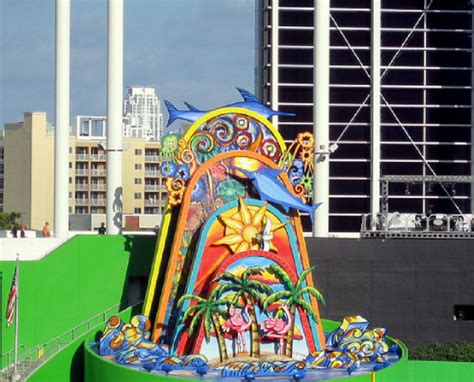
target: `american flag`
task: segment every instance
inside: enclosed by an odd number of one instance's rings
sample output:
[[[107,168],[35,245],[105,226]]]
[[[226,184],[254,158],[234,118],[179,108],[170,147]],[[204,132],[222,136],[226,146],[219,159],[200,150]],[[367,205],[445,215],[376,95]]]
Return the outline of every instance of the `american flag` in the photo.
[[[15,268],[14,279],[13,277],[12,285],[10,291],[8,300],[6,316],[7,322],[7,327],[11,325],[12,324],[15,311],[15,308],[17,296],[17,274],[18,268],[17,270],[18,264]]]

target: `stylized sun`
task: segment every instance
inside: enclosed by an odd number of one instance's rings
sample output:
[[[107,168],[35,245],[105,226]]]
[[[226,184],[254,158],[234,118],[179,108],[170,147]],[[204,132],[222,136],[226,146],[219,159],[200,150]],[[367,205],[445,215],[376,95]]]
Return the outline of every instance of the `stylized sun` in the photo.
[[[244,199],[239,196],[239,209],[237,213],[231,217],[220,216],[221,221],[225,224],[225,236],[212,244],[215,245],[227,245],[233,254],[251,250],[261,249],[261,240],[259,239],[262,235],[266,219],[270,219],[266,215],[267,203],[256,210],[249,208],[245,203]],[[271,232],[283,227],[285,224],[279,224],[271,228]],[[271,249],[277,251],[272,242]]]

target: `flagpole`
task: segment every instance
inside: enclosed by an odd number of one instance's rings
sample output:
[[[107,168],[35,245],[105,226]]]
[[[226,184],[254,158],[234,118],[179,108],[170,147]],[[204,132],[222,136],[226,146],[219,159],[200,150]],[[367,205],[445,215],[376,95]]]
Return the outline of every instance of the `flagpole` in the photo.
[[[20,262],[19,259],[19,255],[17,252],[16,265],[16,288],[15,311],[15,333],[14,356],[14,367],[13,380],[16,381],[20,379],[20,376],[18,372],[18,359],[19,337],[19,266]]]

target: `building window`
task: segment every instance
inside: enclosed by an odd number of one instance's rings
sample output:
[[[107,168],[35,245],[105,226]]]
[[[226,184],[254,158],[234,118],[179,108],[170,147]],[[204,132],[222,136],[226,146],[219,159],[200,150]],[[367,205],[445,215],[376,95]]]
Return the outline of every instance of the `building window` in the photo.
[[[135,149],[135,155],[140,156],[142,155],[142,149]]]
[[[135,178],[135,185],[141,185],[142,183],[142,179],[140,178]]]
[[[135,208],[134,211],[135,214],[141,214],[141,208]]]
[[[69,184],[72,184],[72,177],[69,177]]]
[[[72,198],[72,192],[69,192],[69,198]]]
[[[135,193],[134,196],[135,199],[141,199],[142,198],[142,194],[140,193]]]
[[[72,147],[69,147],[69,152],[71,155],[72,151]]]
[[[72,162],[69,162],[69,169],[72,169]]]
[[[141,170],[142,168],[142,164],[135,164],[135,170]]]

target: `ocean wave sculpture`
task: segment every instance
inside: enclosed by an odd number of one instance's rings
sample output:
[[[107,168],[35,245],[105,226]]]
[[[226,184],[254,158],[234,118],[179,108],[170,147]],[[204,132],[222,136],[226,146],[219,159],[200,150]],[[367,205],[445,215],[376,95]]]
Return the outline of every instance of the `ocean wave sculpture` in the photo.
[[[398,349],[398,345],[394,344],[391,348],[387,343],[385,336],[387,329],[383,328],[375,328],[368,331],[369,322],[361,316],[349,316],[345,317],[340,327],[329,334],[326,340],[327,349],[325,351],[315,352],[309,355],[306,360],[309,367],[332,368],[347,368],[349,373],[360,367],[361,363],[367,363],[371,362],[375,363],[374,370],[378,370],[389,365],[387,358],[388,353],[396,353]]]
[[[247,380],[253,380],[257,377],[269,377],[273,376],[277,377],[288,376],[292,377],[296,380],[303,379],[306,375],[306,364],[302,361],[278,361],[270,362],[266,361],[258,362],[250,362],[250,363],[239,361],[237,362],[233,362],[227,365],[222,369],[221,374],[222,377],[239,377],[244,378]]]

